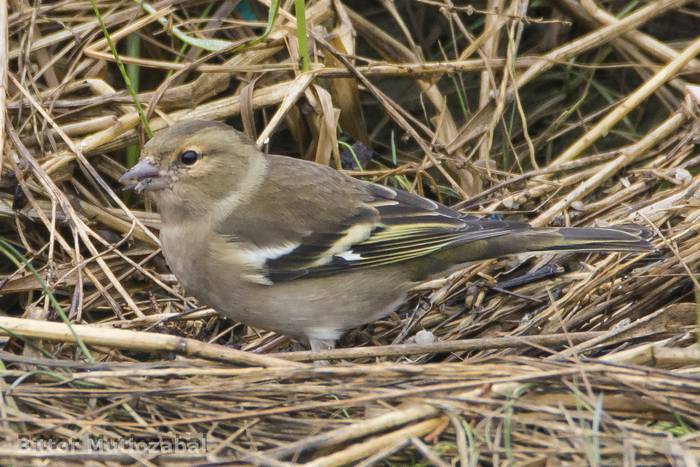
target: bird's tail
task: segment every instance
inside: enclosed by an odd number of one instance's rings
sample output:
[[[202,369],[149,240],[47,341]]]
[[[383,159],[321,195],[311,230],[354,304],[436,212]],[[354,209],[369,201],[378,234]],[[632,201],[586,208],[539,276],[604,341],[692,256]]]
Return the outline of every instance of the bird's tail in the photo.
[[[573,252],[577,251],[594,252],[640,252],[649,251],[653,249],[649,240],[653,235],[653,231],[637,225],[631,224],[602,228],[560,228],[530,229],[514,232],[504,237],[503,241],[509,242],[514,253]]]
[[[567,252],[643,252],[654,249],[649,241],[653,234],[650,230],[637,225],[625,225],[602,228],[532,228],[527,223],[497,221],[503,230],[502,234],[480,239],[467,236],[465,242],[431,254],[432,261],[424,264],[421,272],[423,279],[445,271],[454,270],[464,264],[482,260],[510,255]]]
[[[503,256],[533,253],[564,252],[578,251],[583,252],[642,252],[654,249],[649,241],[653,232],[638,225],[623,225],[612,227],[587,227],[533,228],[524,223],[513,223],[507,233],[476,241],[469,241],[443,253],[445,263],[464,263]],[[439,252],[436,257],[441,257]]]

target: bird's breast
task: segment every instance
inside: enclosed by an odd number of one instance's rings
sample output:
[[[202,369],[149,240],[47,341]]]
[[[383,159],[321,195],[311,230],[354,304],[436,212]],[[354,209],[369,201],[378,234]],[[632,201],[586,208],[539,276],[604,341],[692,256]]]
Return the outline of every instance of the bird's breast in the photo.
[[[184,223],[164,226],[161,230],[160,237],[163,254],[171,270],[178,280],[188,292],[198,297],[205,292],[209,274],[207,264],[209,260],[209,255],[206,247],[208,235],[204,226],[193,223]]]

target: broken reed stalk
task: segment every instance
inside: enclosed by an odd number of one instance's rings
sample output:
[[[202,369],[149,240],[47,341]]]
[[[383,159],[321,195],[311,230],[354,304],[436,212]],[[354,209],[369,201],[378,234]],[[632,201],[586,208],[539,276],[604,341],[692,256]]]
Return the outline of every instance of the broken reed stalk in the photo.
[[[595,47],[649,21],[656,16],[668,12],[668,8],[679,7],[690,0],[658,0],[635,11],[614,24],[602,27],[575,39],[545,54],[535,63],[519,74],[512,87],[507,90],[505,97],[510,100],[513,96],[514,89],[520,89],[554,66]],[[489,106],[483,107],[460,129],[459,135],[446,146],[447,153],[452,153],[473,139],[482,134],[486,126],[498,120],[493,101]]]
[[[553,217],[570,207],[572,203],[581,199],[592,192],[621,169],[632,163],[654,146],[674,132],[689,118],[686,109],[681,109],[635,143],[620,150],[621,155],[604,165],[592,176],[580,184],[561,199],[548,208],[530,223],[534,226],[539,227],[547,226]],[[554,165],[559,165],[558,158]]]
[[[315,351],[307,351],[287,352],[271,354],[273,356],[293,361],[375,358],[424,354],[435,354],[455,352],[466,352],[483,349],[495,349],[556,346],[572,344],[586,341],[604,334],[599,332],[586,332],[565,334],[525,336],[505,336],[501,337],[455,340],[425,344],[399,344],[391,345]]]
[[[308,467],[328,467],[332,466],[345,465],[366,457],[388,446],[391,446],[408,438],[416,436],[423,436],[435,430],[442,422],[442,418],[436,418],[413,424],[406,427],[387,434],[370,439],[362,443],[355,444],[329,455],[317,458],[312,461],[305,464]]]
[[[624,32],[623,36],[639,46],[642,49],[664,61],[669,62],[677,58],[679,52],[673,48],[647,34],[636,29]],[[581,0],[581,4],[588,13],[596,20],[605,25],[614,25],[619,22],[618,18],[598,6],[593,0]],[[700,69],[700,61],[694,58],[688,61],[688,68],[695,69]]]
[[[6,329],[22,336],[74,343],[76,335],[87,344],[96,345],[106,348],[115,348],[133,350],[164,352],[172,351],[180,354],[214,360],[265,366],[284,366],[294,362],[321,360],[350,359],[467,351],[482,349],[495,349],[529,347],[555,346],[580,343],[604,334],[600,332],[592,332],[521,337],[506,337],[460,340],[425,344],[409,344],[315,351],[288,352],[266,355],[262,355],[240,351],[219,345],[203,343],[199,341],[155,333],[78,325],[73,325],[73,333],[64,324],[37,320],[0,317],[0,329]]]
[[[73,331],[87,344],[123,349],[153,352],[173,352],[184,355],[232,363],[268,367],[283,366],[304,366],[306,365],[269,356],[240,351],[232,348],[214,344],[208,344],[198,340],[156,333],[98,327],[87,325],[73,325]],[[64,324],[38,320],[4,317],[0,317],[0,331],[8,330],[23,336],[63,342],[75,343],[75,339],[69,328]]]
[[[655,91],[667,82],[686,66],[688,62],[700,53],[700,36],[698,36],[687,48],[664,67],[650,79],[632,93],[580,138],[553,161],[555,165],[560,163],[567,162],[577,157],[588,147],[611,130],[618,122],[636,108]]]

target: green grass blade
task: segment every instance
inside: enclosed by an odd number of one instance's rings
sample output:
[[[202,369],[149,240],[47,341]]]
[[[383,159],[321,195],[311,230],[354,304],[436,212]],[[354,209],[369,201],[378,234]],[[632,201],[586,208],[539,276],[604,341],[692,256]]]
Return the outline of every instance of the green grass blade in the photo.
[[[141,49],[141,38],[136,34],[131,34],[126,39],[126,54],[131,57],[139,57]],[[140,67],[135,64],[126,64],[126,71],[135,93],[138,93],[140,88]],[[138,145],[132,144],[127,147],[127,167],[129,168],[135,165],[138,161],[140,151]]]
[[[31,262],[8,242],[0,237],[0,253],[4,254],[9,259],[18,267],[26,266],[36,279],[47,296],[52,307],[57,314],[68,327],[82,353],[89,362],[95,362],[89,350],[74,330],[67,315],[45,282]]]
[[[305,16],[305,4],[304,0],[295,0],[295,13],[297,26],[296,33],[298,43],[299,51],[302,57],[302,71],[308,71],[310,68],[310,59],[307,38],[307,32]]]
[[[133,101],[144,129],[149,138],[153,136],[152,132],[142,106],[139,100],[135,89],[128,74],[108,31],[96,3],[96,0],[91,0],[92,7],[106,41],[115,59],[116,64],[124,81],[128,91]]]
[[[270,6],[266,28],[261,35],[235,47],[235,43],[230,41],[210,38],[206,39],[202,39],[190,36],[176,26],[171,26],[166,18],[157,18],[158,23],[180,40],[188,45],[212,52],[216,52],[234,47],[230,52],[238,52],[257,44],[266,39],[272,30],[275,21],[278,15],[281,0],[273,0]],[[155,14],[156,10],[153,6],[140,0],[133,0],[145,11],[150,14]],[[94,4],[95,0],[91,0]]]

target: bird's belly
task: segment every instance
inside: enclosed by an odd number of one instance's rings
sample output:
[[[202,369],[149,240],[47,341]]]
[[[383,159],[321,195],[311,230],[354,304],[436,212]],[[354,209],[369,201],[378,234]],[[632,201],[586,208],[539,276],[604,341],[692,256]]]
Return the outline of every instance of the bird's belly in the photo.
[[[241,270],[223,257],[212,253],[207,236],[190,233],[185,235],[181,229],[162,229],[161,236],[164,256],[170,268],[187,292],[227,317],[255,327],[297,337],[309,337],[323,339],[335,339],[348,330],[371,322],[387,315],[403,303],[409,290],[414,284],[408,282],[407,278],[387,273],[380,268],[347,273],[342,280],[336,276],[295,280],[268,285],[252,283],[241,277]]]
[[[339,338],[345,331],[371,322],[386,316],[393,311],[405,301],[410,285],[394,281],[385,274],[370,273],[364,271],[355,278],[347,277],[348,281],[338,281],[336,277],[304,279],[280,283],[269,286],[259,285],[251,286],[238,295],[238,307],[233,307],[229,316],[260,328],[275,331],[288,335],[331,340]]]

